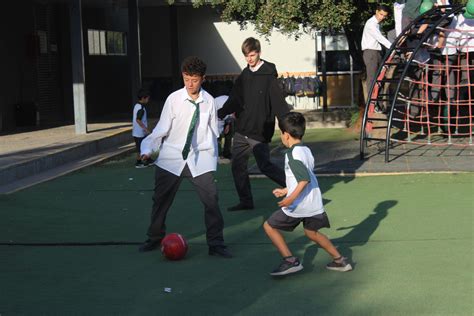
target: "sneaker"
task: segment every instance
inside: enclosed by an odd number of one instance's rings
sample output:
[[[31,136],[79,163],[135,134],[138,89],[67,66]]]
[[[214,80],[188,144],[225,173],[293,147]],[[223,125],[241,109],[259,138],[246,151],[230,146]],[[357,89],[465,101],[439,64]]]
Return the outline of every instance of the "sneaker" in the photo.
[[[135,164],[135,168],[144,168],[146,167],[142,161],[141,160],[137,160]]]
[[[142,162],[144,163],[142,163],[144,167],[148,167],[153,166],[154,162],[154,160],[152,159],[148,159],[144,161]]]
[[[326,268],[330,270],[343,272],[350,271],[352,270],[352,266],[347,262],[347,258],[343,257],[342,257],[335,259],[326,265]]]
[[[270,273],[270,275],[275,276],[280,276],[289,274],[297,272],[303,269],[303,267],[298,258],[295,257],[295,261],[291,262],[285,259],[283,259],[279,266],[274,270]]]

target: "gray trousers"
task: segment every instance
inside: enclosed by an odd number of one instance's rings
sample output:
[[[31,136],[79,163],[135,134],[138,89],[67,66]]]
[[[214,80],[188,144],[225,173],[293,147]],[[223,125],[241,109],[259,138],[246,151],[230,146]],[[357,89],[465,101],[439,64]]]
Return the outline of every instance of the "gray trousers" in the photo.
[[[206,238],[208,246],[216,246],[224,244],[223,233],[223,228],[224,224],[222,215],[219,208],[218,202],[217,187],[214,178],[213,173],[209,172],[193,178],[187,164],[179,177],[159,167],[155,167],[155,184],[151,217],[151,222],[147,234],[151,240],[155,240],[162,239],[166,233],[166,226],[165,222],[167,213],[171,206],[183,178],[186,178],[193,184],[201,202],[204,206],[204,215],[206,230]],[[186,212],[192,212],[195,205],[191,203],[189,208],[181,211]]]
[[[432,73],[432,82],[434,86],[431,89],[431,98],[434,100],[438,100],[440,97],[441,88],[440,85],[444,83],[445,88],[444,88],[446,100],[453,101],[457,99],[457,89],[455,86],[457,82],[456,78],[459,71],[453,71],[453,66],[457,65],[458,59],[458,55],[442,55],[433,57],[433,64],[436,66]],[[449,88],[447,87],[449,82]]]
[[[234,182],[241,203],[248,205],[253,205],[253,199],[248,171],[248,162],[251,152],[254,155],[257,165],[262,173],[278,184],[282,187],[286,186],[285,174],[283,169],[277,166],[270,161],[270,152],[268,143],[263,143],[253,139],[249,138],[238,133],[235,133],[233,141],[232,154],[232,170]]]
[[[371,93],[370,92],[370,90],[372,83],[372,82],[375,78],[379,67],[382,61],[381,51],[377,50],[374,50],[368,49],[363,51],[363,57],[364,63],[366,67],[366,73],[367,75],[366,80],[367,94]],[[369,98],[371,97],[368,95],[368,99]]]

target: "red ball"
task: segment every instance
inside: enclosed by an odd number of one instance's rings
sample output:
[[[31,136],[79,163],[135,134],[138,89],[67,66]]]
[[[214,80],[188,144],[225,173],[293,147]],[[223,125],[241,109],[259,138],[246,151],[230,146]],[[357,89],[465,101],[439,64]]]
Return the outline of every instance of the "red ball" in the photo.
[[[177,233],[173,233],[166,235],[163,239],[161,243],[161,251],[164,256],[170,260],[179,260],[183,258],[186,254],[188,249],[188,245],[186,241],[183,236]]]

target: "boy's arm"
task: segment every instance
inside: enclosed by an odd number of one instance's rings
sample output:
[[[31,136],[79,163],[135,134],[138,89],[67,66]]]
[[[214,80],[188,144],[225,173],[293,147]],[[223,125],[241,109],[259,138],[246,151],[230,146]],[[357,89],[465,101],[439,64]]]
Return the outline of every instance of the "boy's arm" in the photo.
[[[288,196],[279,202],[278,203],[279,206],[282,207],[289,207],[294,201],[301,193],[309,182],[310,181],[302,181],[298,182],[297,186],[293,192]]]
[[[288,164],[291,171],[295,177],[296,181],[297,181],[297,185],[293,192],[284,199],[277,204],[281,207],[287,207],[291,205],[301,193],[304,189],[307,184],[311,181],[311,178],[308,169],[302,161],[298,159],[299,153],[295,150],[288,153]]]
[[[218,110],[218,118],[221,119],[232,113],[240,113],[242,110],[242,106],[241,102],[242,98],[242,83],[241,76],[239,76],[235,82],[235,83],[231,91],[228,99],[225,103],[222,108]]]
[[[141,119],[137,118],[136,121],[139,126],[148,134],[149,134],[149,131],[147,127],[142,121]]]
[[[278,82],[276,78],[273,78],[271,83],[270,86],[270,102],[272,110],[272,114],[276,116],[279,119],[290,111],[290,108],[287,102],[286,102],[284,93],[280,87],[279,88]]]
[[[216,139],[217,138],[220,136],[219,121],[218,123],[217,112],[217,108],[216,104],[215,99],[212,99],[212,100],[209,122],[209,126],[213,133]]]
[[[161,145],[163,138],[168,135],[170,129],[174,118],[169,98],[165,102],[163,109],[160,119],[151,134],[150,134],[142,140],[141,147],[141,153],[142,159],[146,159],[150,157],[151,153],[158,151]]]

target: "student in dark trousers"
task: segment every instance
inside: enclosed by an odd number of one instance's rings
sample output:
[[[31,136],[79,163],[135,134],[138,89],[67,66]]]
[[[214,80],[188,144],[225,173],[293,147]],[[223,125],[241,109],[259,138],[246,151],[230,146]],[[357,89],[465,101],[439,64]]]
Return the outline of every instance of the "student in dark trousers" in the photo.
[[[148,238],[139,248],[140,252],[152,251],[158,247],[166,233],[165,220],[182,180],[186,178],[192,183],[204,207],[204,216],[206,228],[206,237],[210,255],[228,258],[233,257],[224,245],[223,230],[224,224],[218,203],[217,189],[213,174],[216,170],[217,164],[217,139],[219,135],[218,131],[217,112],[214,99],[211,95],[201,88],[207,67],[203,61],[196,57],[188,57],[183,61],[181,70],[184,83],[184,87],[174,92],[167,98],[159,121],[151,134],[143,140],[141,147],[142,160],[148,159],[151,153],[159,149],[159,155],[156,161],[155,186],[154,191],[150,225],[147,232]],[[191,208],[183,211],[195,211]]]
[[[227,209],[230,211],[247,210],[254,208],[254,204],[248,172],[248,160],[252,153],[261,172],[281,186],[285,186],[285,175],[283,169],[277,166],[270,161],[269,143],[274,133],[275,117],[281,117],[289,111],[283,92],[278,85],[276,68],[274,64],[260,58],[261,52],[260,41],[251,37],[245,40],[242,45],[242,52],[248,64],[236,80],[228,100],[218,112],[220,120],[227,115],[235,112],[236,117],[232,151],[232,170],[235,186],[239,196],[239,203]]]
[[[391,45],[391,42],[385,37],[381,33],[379,24],[388,16],[389,8],[385,5],[378,5],[374,15],[366,21],[363,31],[361,43],[361,48],[363,52],[363,58],[366,69],[366,84],[367,94],[369,94],[372,83],[376,76],[378,68],[382,62],[382,45],[388,49]],[[371,96],[367,96],[368,100]]]

